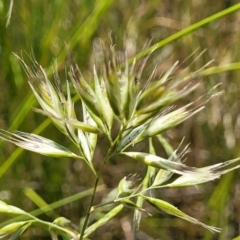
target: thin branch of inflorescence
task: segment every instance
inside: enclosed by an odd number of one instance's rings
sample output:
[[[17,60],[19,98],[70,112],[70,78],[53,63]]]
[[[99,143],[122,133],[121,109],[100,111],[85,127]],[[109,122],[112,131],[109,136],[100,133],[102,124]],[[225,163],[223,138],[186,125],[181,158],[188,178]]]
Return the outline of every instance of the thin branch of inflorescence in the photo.
[[[98,186],[99,180],[100,180],[102,175],[102,171],[104,170],[105,165],[111,156],[112,148],[114,145],[111,146],[108,151],[100,168],[97,174],[96,179],[94,185],[93,191],[90,202],[86,215],[81,231],[80,236],[80,240],[82,240],[84,236],[85,229],[87,228],[89,218],[92,211],[93,203],[95,198],[96,192]]]

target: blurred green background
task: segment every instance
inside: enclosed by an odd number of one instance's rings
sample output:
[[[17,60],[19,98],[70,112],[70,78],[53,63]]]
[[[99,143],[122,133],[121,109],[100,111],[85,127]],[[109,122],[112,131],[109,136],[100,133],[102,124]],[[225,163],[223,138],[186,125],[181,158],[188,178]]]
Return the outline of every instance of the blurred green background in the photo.
[[[117,49],[122,50],[124,45],[131,57],[141,51],[147,40],[151,39],[155,43],[202,19],[238,3],[233,0],[196,0],[192,1],[140,0],[133,1],[123,0],[103,0],[99,1],[85,0],[62,1],[58,0],[42,0],[14,1],[10,25],[6,28],[7,14],[10,4],[8,0],[0,0],[0,128],[11,131],[16,129],[28,132],[36,132],[43,136],[48,137],[71,149],[71,144],[46,118],[32,111],[33,107],[37,105],[28,85],[26,76],[13,53],[27,57],[24,52],[33,52],[37,61],[45,68],[49,68],[56,58],[63,84],[66,78],[65,69],[69,56],[73,56],[85,77],[90,76],[93,61],[92,48],[94,39],[99,38],[108,41],[110,33]],[[165,240],[180,239],[232,239],[240,234],[240,186],[239,171],[233,171],[217,181],[186,189],[166,189],[155,192],[159,197],[170,202],[188,214],[206,223],[223,228],[222,233],[213,235],[204,229],[168,215],[156,213],[150,218],[145,216],[138,235],[139,239],[161,239]],[[1,141],[0,146],[0,199],[28,211],[36,209],[42,204],[37,201],[36,193],[49,204],[89,189],[93,186],[93,176],[82,162],[68,159],[52,159],[18,149]],[[240,91],[240,70],[209,76],[203,78],[201,87],[184,102],[189,102],[218,83],[222,83],[221,87],[225,92],[222,96],[215,98],[208,103],[206,109],[190,120],[173,130],[166,132],[165,136],[173,146],[177,147],[184,135],[186,143],[190,142],[192,150],[187,161],[189,165],[199,167],[221,162],[240,156]],[[179,39],[154,52],[148,62],[144,75],[146,77],[157,64],[157,74],[168,70],[176,60],[180,60],[181,69],[187,71],[195,71],[211,60],[215,60],[211,66],[216,66],[240,61],[240,11],[230,15],[213,22],[194,32]],[[98,200],[111,191],[122,177],[137,171],[142,177],[146,169],[132,161],[119,158],[108,164],[103,177],[106,189],[98,194]],[[63,205],[46,214],[42,214],[41,218],[51,221],[58,216],[65,216],[78,226],[80,219],[85,213],[89,198],[86,197]],[[131,223],[131,213],[127,211],[92,235],[92,239],[128,239],[124,230],[124,223]],[[97,149],[95,166],[98,166],[106,150],[106,139],[100,136],[98,140],[99,148]],[[49,239],[45,232],[34,228],[21,239]],[[165,152],[159,146],[158,154],[165,157]],[[196,54],[184,61],[194,50],[198,50]],[[205,49],[207,51],[194,61],[199,53]],[[6,220],[6,216],[0,216],[1,223]],[[147,145],[142,144],[137,148],[144,149]]]

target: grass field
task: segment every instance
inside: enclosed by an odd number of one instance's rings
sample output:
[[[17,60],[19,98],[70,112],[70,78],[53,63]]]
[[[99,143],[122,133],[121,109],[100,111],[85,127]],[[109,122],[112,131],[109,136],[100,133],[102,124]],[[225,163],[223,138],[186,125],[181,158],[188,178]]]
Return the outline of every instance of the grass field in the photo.
[[[14,53],[21,56],[30,64],[27,54],[34,54],[35,58],[48,73],[51,79],[52,67],[56,61],[60,77],[65,85],[66,69],[72,58],[79,65],[83,75],[87,78],[91,75],[94,61],[93,46],[98,38],[110,44],[110,35],[118,50],[126,49],[131,62],[132,57],[140,58],[153,50],[142,76],[147,78],[156,65],[156,75],[158,76],[165,72],[179,59],[180,66],[174,75],[194,72],[212,61],[202,72],[201,83],[198,89],[177,104],[186,104],[206,92],[216,84],[221,83],[220,88],[224,93],[208,102],[205,109],[179,126],[164,133],[165,137],[175,149],[185,135],[184,143],[189,143],[192,150],[188,155],[187,164],[191,166],[202,167],[235,158],[240,156],[240,43],[240,4],[235,0],[215,1],[211,0],[181,1],[140,0],[134,1],[121,0],[117,1],[109,0],[94,1],[88,0],[63,1],[57,0],[48,1],[44,0],[14,1],[9,24],[6,28],[7,14],[10,7],[10,1],[0,0],[0,128],[10,131],[18,130],[40,134],[73,149],[71,142],[54,127],[50,120],[38,113],[34,112],[33,108],[38,106],[29,86],[27,77]],[[72,220],[75,225],[79,225],[79,221],[85,214],[94,180],[94,176],[84,163],[77,160],[63,158],[57,159],[49,158],[17,148],[11,144],[0,141],[0,199],[10,204],[34,213],[42,219],[52,221],[60,215]],[[238,169],[215,181],[195,187],[157,190],[156,194],[188,214],[207,224],[223,228],[220,234],[214,234],[196,225],[191,225],[183,220],[150,210],[154,217],[143,216],[138,239],[188,240],[195,239],[216,239],[220,240],[233,239],[240,235],[240,175]],[[103,179],[97,197],[97,201],[111,192],[115,188],[122,177],[137,171],[141,178],[147,169],[143,166],[123,157],[119,157],[108,163],[103,173]],[[132,239],[128,234],[126,224],[131,224],[132,212],[127,210],[91,235],[91,239]],[[95,155],[96,159],[95,164],[96,168],[100,167],[101,159],[108,148],[106,139],[100,135]],[[34,228],[23,235],[22,239],[50,239],[46,232]],[[146,142],[135,146],[141,152],[148,147]],[[0,214],[0,227],[10,218]],[[164,149],[160,146],[156,152],[161,156],[166,156]],[[76,100],[76,108],[81,109],[80,101]],[[150,45],[143,50],[148,40]]]

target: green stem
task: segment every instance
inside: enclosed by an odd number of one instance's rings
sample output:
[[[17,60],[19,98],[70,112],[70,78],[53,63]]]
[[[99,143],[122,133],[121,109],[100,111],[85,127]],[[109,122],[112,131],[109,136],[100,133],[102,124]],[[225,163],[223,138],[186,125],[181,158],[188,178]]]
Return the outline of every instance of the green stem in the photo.
[[[50,228],[59,230],[60,232],[64,232],[68,234],[72,237],[74,238],[72,239],[76,239],[76,234],[73,232],[63,227],[57,225],[53,223],[47,222],[44,221],[31,215],[31,214],[26,213],[25,215],[29,217],[29,218],[33,220],[31,220],[27,221],[33,225],[35,222],[35,225],[39,225],[43,227],[45,226],[45,228],[49,230]]]
[[[96,178],[94,186],[93,191],[90,202],[87,212],[82,229],[80,234],[80,238],[78,239],[82,240],[83,239],[85,230],[87,226],[90,215],[92,211],[93,204],[95,197],[96,192],[100,178],[102,174],[102,172],[106,163],[111,156],[112,148],[115,146],[111,146],[108,151],[102,164]]]
[[[88,210],[86,216],[81,232],[80,236],[80,240],[82,240],[84,235],[85,230],[87,226],[91,211],[93,204],[94,199],[95,197],[96,191],[100,177],[99,174],[96,179],[92,195]]]
[[[113,151],[115,147],[117,142],[121,139],[123,133],[126,129],[127,126],[125,124],[124,126],[121,130],[117,137],[113,142],[111,140],[111,145],[106,155],[98,173],[96,177],[95,183],[94,186],[93,191],[90,202],[87,212],[82,229],[80,235],[80,240],[82,240],[84,236],[85,228],[86,230],[88,222],[91,212],[92,212],[93,204],[97,188],[100,178],[102,174],[102,172],[106,163],[109,159],[110,158],[116,154]]]

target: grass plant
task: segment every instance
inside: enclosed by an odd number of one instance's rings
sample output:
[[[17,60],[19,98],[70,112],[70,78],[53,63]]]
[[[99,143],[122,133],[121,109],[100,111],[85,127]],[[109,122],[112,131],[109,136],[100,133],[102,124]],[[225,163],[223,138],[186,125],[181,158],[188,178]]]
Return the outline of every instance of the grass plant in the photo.
[[[11,112],[12,116],[8,130],[3,126],[0,132],[0,138],[19,147],[39,154],[49,158],[53,164],[45,169],[43,161],[34,154],[24,155],[29,159],[34,158],[36,176],[47,174],[47,188],[51,189],[51,181],[57,181],[59,186],[64,187],[61,174],[69,178],[65,195],[73,194],[70,202],[89,196],[88,201],[80,200],[77,212],[68,208],[69,214],[59,214],[54,211],[55,207],[63,206],[58,201],[56,205],[46,203],[55,199],[59,200],[59,194],[53,195],[47,199],[43,190],[43,198],[32,187],[26,186],[24,194],[41,209],[32,213],[15,203],[9,204],[2,198],[0,212],[11,217],[7,222],[4,216],[1,226],[0,234],[2,238],[11,239],[26,238],[37,235],[35,229],[42,229],[41,236],[48,234],[54,240],[60,236],[64,239],[82,239],[97,238],[103,228],[113,221],[114,231],[106,231],[102,239],[113,238],[116,230],[115,219],[124,219],[122,227],[126,239],[140,238],[141,233],[151,238],[177,239],[166,230],[175,226],[183,228],[184,220],[208,230],[199,230],[202,239],[225,239],[237,234],[226,226],[231,225],[224,214],[226,205],[231,210],[230,189],[238,186],[232,183],[238,178],[235,169],[239,168],[239,156],[237,140],[238,115],[234,98],[229,95],[228,88],[236,94],[239,83],[234,79],[232,83],[221,81],[204,81],[224,74],[233,77],[235,72],[239,71],[240,63],[229,58],[224,47],[220,48],[227,55],[218,61],[219,65],[213,66],[212,62],[205,62],[196,69],[192,68],[203,60],[206,53],[188,48],[184,55],[186,61],[179,55],[180,62],[170,58],[172,64],[162,68],[154,65],[158,60],[159,48],[167,57],[169,51],[174,53],[176,49],[166,48],[179,40],[192,42],[193,49],[197,44],[193,31],[200,35],[203,27],[224,19],[228,15],[238,11],[240,3],[211,15],[206,11],[205,18],[163,38],[154,44],[148,43],[142,51],[135,52],[133,42],[139,41],[143,45],[141,37],[133,38],[134,29],[148,14],[152,14],[159,1],[151,1],[143,14],[139,5],[132,3],[123,21],[129,29],[119,29],[118,34],[126,32],[125,41],[117,35],[116,42],[126,41],[124,51],[118,51],[119,42],[114,46],[108,36],[99,34],[105,24],[103,19],[109,15],[112,26],[117,23],[118,6],[112,1],[81,3],[81,14],[76,15],[75,26],[67,27],[76,3],[67,4],[54,1],[48,4],[54,11],[53,16],[46,15],[44,25],[38,34],[43,36],[34,42],[34,34],[26,39],[25,47],[32,42],[33,54],[29,58],[18,54],[10,57],[10,79],[7,88],[12,96],[22,88],[26,88],[25,75],[20,71],[22,66],[29,80],[29,85],[32,93],[20,93],[19,98],[25,97],[19,107],[19,100],[13,100]],[[204,192],[203,186],[214,186],[212,180],[218,179],[225,174],[210,196],[208,206],[212,211],[209,222],[193,217],[191,210],[177,206],[177,202],[164,196],[168,192],[186,191],[197,185]],[[187,134],[176,134],[185,124],[190,124],[192,129],[199,130],[194,124],[199,114],[203,119],[201,127],[203,132],[194,139],[196,147],[201,140],[214,147],[208,149],[212,156],[216,155],[219,159],[214,159],[202,165],[198,162],[194,163],[186,159],[192,156],[191,153],[201,156]],[[24,165],[19,160],[22,150],[18,148],[15,150],[1,142],[2,149],[6,147],[9,156],[0,167],[0,175],[3,180],[9,173],[18,179]],[[217,135],[213,135],[213,130],[221,120],[219,102],[229,96],[228,104],[233,104],[235,110],[233,114],[223,110],[223,121],[219,131],[224,131],[225,145],[221,144]],[[29,10],[11,1],[7,24],[10,30],[16,16],[13,8],[18,7],[23,19],[30,14]],[[44,8],[43,4],[32,1],[28,8],[35,13],[33,20],[38,21]],[[152,236],[146,228],[159,229],[151,224],[152,215],[160,217],[160,233],[153,232]],[[106,181],[106,175],[115,164],[119,171],[112,181]],[[34,30],[34,24],[23,26],[26,35]],[[28,118],[28,113],[37,102],[40,107]],[[61,40],[68,27],[71,39],[64,39],[65,45]],[[92,39],[99,35],[103,40],[94,40],[94,51],[90,51]],[[42,134],[52,122],[58,131],[51,130]],[[198,236],[198,232],[186,231],[190,239]],[[142,13],[144,17],[133,24],[132,18]],[[59,57],[50,65],[52,53]],[[1,39],[1,44],[5,43],[9,33],[5,29],[6,37]],[[49,119],[38,121],[39,113]],[[103,191],[103,182],[112,189]],[[131,230],[127,230],[124,226],[131,222]],[[33,128],[29,129],[23,122],[29,122]],[[66,163],[62,162],[68,157],[74,160]],[[63,32],[59,27],[60,22],[65,26]],[[42,218],[37,215],[45,212],[47,216]],[[19,52],[19,46],[9,51]],[[129,208],[132,213],[132,221],[129,220]],[[219,154],[219,146],[225,146]],[[79,182],[83,185],[83,189],[79,190]],[[30,185],[31,173],[27,176]],[[171,225],[165,219],[173,220]],[[9,70],[5,62],[2,66]],[[42,67],[52,65],[47,70]],[[183,236],[179,235],[179,239],[187,239]],[[184,68],[185,62],[191,62]],[[12,131],[19,128],[24,131]],[[154,16],[151,20],[158,21]],[[37,190],[45,189],[38,186]],[[137,11],[131,11],[135,6]],[[203,139],[204,134],[209,137]],[[162,215],[157,215],[158,210]],[[186,12],[189,6],[185,6]],[[0,196],[4,196],[3,190]],[[7,57],[9,53],[4,52]]]

